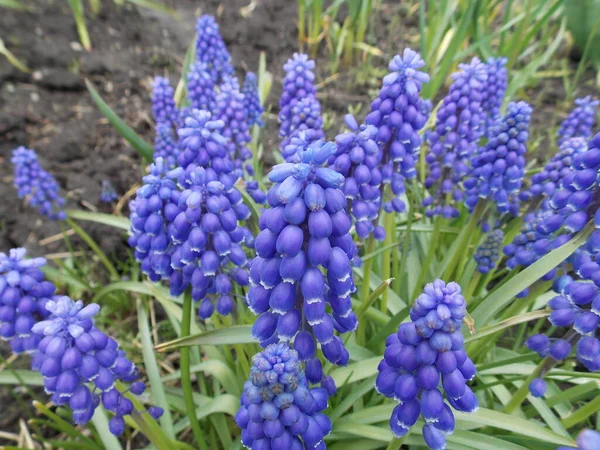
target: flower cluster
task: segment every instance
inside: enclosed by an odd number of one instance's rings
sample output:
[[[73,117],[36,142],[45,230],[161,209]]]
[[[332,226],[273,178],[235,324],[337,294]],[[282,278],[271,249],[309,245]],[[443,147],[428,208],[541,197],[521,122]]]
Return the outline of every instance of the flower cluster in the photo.
[[[499,257],[505,235],[501,229],[496,229],[487,236],[485,240],[477,249],[474,258],[477,264],[477,268],[480,273],[485,274],[493,270]]]
[[[66,219],[66,214],[62,209],[65,201],[60,195],[59,186],[54,177],[44,170],[40,165],[35,151],[24,147],[19,147],[13,151],[11,161],[14,166],[14,186],[16,187],[19,198],[25,199],[28,204],[33,207],[39,209],[40,214],[51,219],[63,220]]]
[[[315,77],[314,72],[315,63],[304,54],[295,53],[284,65],[285,76],[283,82],[283,89],[280,99],[280,111],[279,115],[280,127],[280,137],[284,138],[281,145],[283,151],[293,137],[302,131],[307,130],[313,131],[304,135],[314,140],[318,140],[324,137],[322,129],[321,107],[316,97],[316,90],[314,84]],[[294,151],[283,155],[286,160],[296,155]]]
[[[550,198],[560,186],[563,178],[570,172],[574,156],[587,151],[587,143],[584,138],[578,137],[564,140],[560,146],[559,150],[544,167],[541,172],[534,174],[531,178],[531,185],[519,193],[519,197],[521,201],[534,201],[541,198]]]
[[[202,15],[197,19],[196,26],[197,37],[196,44],[196,49],[197,61],[205,64],[208,72],[212,79],[214,84],[219,84],[223,82],[225,76],[233,75],[234,71],[231,60],[231,57],[220,34],[219,27],[213,16],[207,15]]]
[[[114,187],[111,182],[107,180],[102,180],[102,188],[101,193],[100,200],[105,203],[110,203],[118,199],[118,195]]]
[[[197,109],[209,111],[212,111],[214,107],[215,95],[215,84],[209,72],[206,63],[200,62],[196,62],[190,66],[187,79],[187,96],[191,107]]]
[[[466,304],[459,285],[453,282],[446,284],[439,279],[425,286],[424,292],[415,301],[410,312],[411,321],[400,325],[397,332],[387,338],[383,361],[379,363],[376,384],[377,391],[386,397],[395,399],[400,403],[394,408],[390,421],[390,427],[393,434],[398,437],[404,436],[422,415],[424,420],[423,435],[426,443],[431,449],[438,450],[445,449],[446,435],[452,433],[455,427],[454,415],[448,403],[457,411],[472,412],[478,408],[478,400],[465,382],[475,377],[475,367],[463,348],[462,321],[466,313]],[[447,395],[445,400],[442,391]]]
[[[307,379],[297,353],[285,343],[269,345],[265,350],[254,356],[249,378],[245,384],[241,400],[241,406],[235,417],[236,423],[242,430],[242,443],[246,448],[254,450],[287,449],[294,450],[311,449],[322,450],[326,448],[323,438],[331,432],[332,426],[330,419],[321,412],[328,407],[328,393],[322,388],[315,387],[309,388]]]
[[[45,258],[24,259],[27,251],[23,248],[11,249],[8,255],[0,252],[0,338],[9,341],[14,353],[35,353],[40,340],[31,330],[36,321],[49,315],[45,306],[54,293],[56,287],[50,282],[45,280],[41,269],[46,263]]]
[[[260,101],[258,90],[256,74],[247,71],[245,78],[242,93],[244,97],[243,103],[247,119],[248,126],[251,127],[256,124],[260,127],[264,126],[264,123],[261,117],[264,111]]]
[[[230,159],[234,162],[235,169],[234,175],[237,179],[243,177],[244,171],[244,164],[248,159],[252,157],[252,152],[247,146],[252,139],[249,130],[248,120],[244,104],[244,97],[239,91],[239,86],[231,82],[224,82],[220,87],[220,91],[216,98],[214,112],[215,118],[223,122],[223,127],[221,131],[222,136],[226,139],[225,146]],[[245,169],[253,170],[249,164]],[[229,80],[238,80],[234,78]]]
[[[376,138],[380,151],[382,183],[390,185],[391,196],[383,205],[387,213],[404,211],[406,206],[400,197],[405,191],[405,179],[413,179],[416,175],[415,167],[421,145],[421,138],[418,133],[426,123],[428,116],[424,114],[429,108],[419,95],[423,84],[429,81],[429,75],[419,70],[424,67],[425,63],[419,54],[407,47],[401,55],[396,55],[389,64],[390,73],[384,77],[382,86],[376,99],[371,102],[371,112],[365,117],[365,124],[375,126],[378,131]]]
[[[484,148],[483,146],[472,159],[472,169],[468,177],[464,182],[466,193],[465,205],[472,211],[480,199],[492,198],[500,214],[506,214],[510,209],[509,197],[519,191],[524,176],[526,145],[528,138],[528,131],[532,109],[527,103],[523,102],[509,104],[507,113],[499,124],[494,127],[493,135]]]
[[[567,139],[574,137],[578,137],[589,138],[593,133],[596,123],[596,109],[600,102],[596,100],[593,100],[591,96],[575,100],[576,107],[561,124],[557,133],[559,146]]]
[[[345,117],[345,123],[351,131],[337,135],[335,140],[337,145],[337,152],[329,161],[331,167],[343,175],[345,179],[342,190],[346,197],[351,203],[349,210],[352,215],[357,235],[362,239],[367,238],[372,232],[376,238],[381,239],[385,238],[385,229],[377,224],[381,202],[381,192],[382,174],[379,167],[381,154],[376,139],[378,129],[372,125],[364,125],[359,126],[352,115],[348,113]]]
[[[162,158],[168,168],[176,167],[179,154],[181,150],[179,144],[174,138],[172,126],[163,123],[156,125],[156,131],[154,151],[154,159]]]
[[[179,112],[174,99],[174,90],[167,79],[163,77],[155,77],[152,87],[152,111],[154,119],[157,124],[165,124],[172,127],[179,121]]]
[[[485,128],[487,137],[493,137],[494,133],[493,129],[496,123],[500,118],[500,109],[502,105],[507,87],[508,81],[508,75],[506,67],[507,58],[502,57],[498,58],[490,57],[485,64],[487,75],[487,79],[482,94],[483,94],[481,104],[482,109],[485,114]]]
[[[233,307],[232,280],[241,286],[248,285],[247,260],[241,244],[252,245],[252,237],[249,230],[239,225],[239,221],[248,219],[249,209],[241,203],[241,193],[234,188],[230,178],[221,175],[211,166],[202,167],[192,164],[186,169],[180,167],[166,172],[161,160],[157,160],[144,180],[144,186],[138,190],[136,198],[130,206],[132,223],[129,244],[135,248],[135,257],[141,264],[142,270],[154,281],[168,278],[172,295],[179,295],[191,286],[192,299],[200,302],[199,316],[204,320],[213,314],[216,305],[218,312],[223,315],[229,314]]]
[[[294,340],[294,347],[303,361],[315,359],[317,340],[326,359],[334,364],[345,365],[350,357],[341,340],[334,332],[344,333],[355,329],[359,323],[352,309],[350,295],[355,289],[350,261],[358,252],[350,234],[351,220],[345,211],[346,199],[340,188],[345,178],[335,171],[321,166],[335,153],[335,144],[316,141],[305,151],[299,152],[299,163],[286,163],[275,166],[268,176],[274,184],[267,195],[269,206],[262,215],[259,222],[261,231],[254,242],[257,256],[253,261],[250,270],[251,288],[247,296],[249,308],[259,316],[252,328],[253,336],[264,346],[274,342]]]
[[[470,64],[459,64],[460,71],[452,75],[453,82],[437,113],[435,129],[428,136],[430,150],[426,157],[429,168],[429,172],[425,181],[425,187],[429,189],[431,196],[425,199],[424,204],[429,216],[441,215],[447,218],[457,217],[458,211],[453,202],[462,202],[464,195],[460,185],[469,172],[469,162],[475,153],[478,141],[484,132],[484,114],[481,104],[484,97],[483,93],[488,72],[485,66],[475,57]]]
[[[101,403],[108,410],[114,413],[109,423],[109,430],[116,435],[121,435],[125,428],[124,416],[131,414],[134,408],[133,402],[117,389],[115,385],[117,381],[132,383],[130,389],[133,394],[141,394],[145,387],[143,383],[136,382],[140,373],[114,340],[94,327],[93,317],[101,309],[96,303],[84,307],[81,301],[76,302],[65,296],[47,301],[45,307],[51,314],[48,318],[33,325],[32,330],[40,338],[39,352],[34,355],[32,365],[35,370],[39,370],[44,379],[45,392],[52,394],[52,402],[57,405],[69,405],[73,412],[73,421],[77,424],[85,424],[90,421],[97,406]],[[149,411],[152,416],[156,418],[163,414],[161,408],[153,407]]]

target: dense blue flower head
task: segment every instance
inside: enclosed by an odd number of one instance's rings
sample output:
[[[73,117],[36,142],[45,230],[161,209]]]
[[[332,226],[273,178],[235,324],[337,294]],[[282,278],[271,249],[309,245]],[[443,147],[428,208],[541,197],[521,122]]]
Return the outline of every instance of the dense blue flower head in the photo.
[[[166,124],[172,126],[178,122],[179,113],[174,100],[174,90],[167,79],[163,77],[155,77],[152,86],[152,111],[154,119],[157,124]]]
[[[307,55],[299,53],[294,53],[293,57],[286,62],[283,67],[285,74],[283,82],[283,90],[280,99],[280,113],[279,115],[281,123],[290,119],[290,110],[299,100],[316,96],[316,90],[314,84],[315,76],[314,74],[315,62],[309,59]]]
[[[328,393],[324,388],[310,387],[298,354],[285,343],[271,345],[253,357],[249,380],[245,383],[240,408],[235,417],[236,423],[242,430],[242,443],[246,448],[254,450],[268,450],[275,449],[298,450],[310,449],[323,450],[327,447],[322,439],[331,432],[332,426],[330,419],[322,411],[328,407]]]
[[[154,152],[154,159],[162,158],[168,168],[174,168],[177,164],[177,160],[181,150],[178,142],[174,136],[172,126],[165,124],[157,124],[156,129]]]
[[[136,197],[130,206],[131,214],[130,246],[135,247],[135,257],[141,264],[142,270],[154,281],[168,278],[172,295],[179,295],[189,288],[193,299],[200,302],[199,315],[204,320],[212,315],[215,309],[222,315],[228,315],[233,309],[232,283],[244,286],[248,284],[247,262],[245,252],[240,245],[252,246],[252,235],[247,228],[240,226],[240,222],[248,218],[251,213],[243,203],[241,194],[233,185],[231,178],[221,176],[211,167],[202,167],[192,164],[185,170],[180,167],[166,172],[161,160],[157,160],[144,180],[144,185],[136,192]]]
[[[329,165],[345,177],[342,189],[349,203],[349,210],[352,216],[357,234],[361,239],[365,239],[372,233],[382,240],[385,236],[384,228],[377,225],[377,220],[381,204],[381,194],[382,174],[380,168],[381,153],[376,140],[378,129],[372,125],[364,125],[359,126],[352,115],[348,113],[345,117],[345,122],[350,131],[340,134],[336,137],[337,151],[335,155],[330,158]]]
[[[244,109],[246,113],[248,126],[251,127],[256,124],[260,127],[264,127],[264,123],[261,117],[264,111],[260,101],[258,90],[257,79],[256,75],[251,72],[247,72],[245,78],[242,93],[244,97]]]
[[[596,109],[600,102],[596,100],[593,100],[591,96],[584,97],[575,100],[576,107],[561,124],[557,133],[559,146],[567,139],[574,137],[578,137],[589,138],[593,134],[596,123]]]
[[[419,54],[408,48],[400,55],[396,55],[389,64],[390,73],[384,77],[378,97],[371,102],[371,112],[365,117],[365,123],[377,128],[378,132],[376,138],[380,153],[382,183],[390,185],[392,197],[383,205],[387,212],[393,211],[400,212],[405,211],[406,204],[399,198],[405,192],[405,179],[413,179],[416,175],[415,167],[421,145],[421,138],[418,132],[422,129],[427,120],[429,107],[420,96],[422,85],[429,81],[429,75],[421,70],[425,63]]]
[[[215,83],[210,75],[207,64],[199,61],[190,66],[187,81],[187,88],[188,92],[187,96],[191,107],[196,109],[203,110],[212,111],[214,107],[215,97]]]
[[[234,176],[238,178],[242,177],[244,173],[244,165],[247,160],[252,157],[252,153],[248,146],[252,138],[250,134],[246,112],[244,105],[244,97],[239,91],[235,84],[231,82],[226,82],[221,85],[219,94],[217,95],[214,112],[215,118],[223,122],[223,127],[221,131],[222,136],[226,139],[225,146],[230,159],[233,161],[235,168]]]
[[[32,207],[39,209],[40,214],[51,219],[55,219],[62,220],[66,219],[66,214],[62,209],[65,201],[60,195],[59,186],[54,177],[43,169],[40,165],[35,151],[24,147],[19,147],[13,151],[11,161],[14,167],[14,185],[17,190],[18,197],[25,200]]]
[[[210,112],[192,109],[183,118],[181,126],[177,130],[181,150],[177,158],[177,165],[185,169],[192,164],[199,165],[205,167],[211,166],[217,173],[231,173],[233,170],[233,164],[227,151],[227,140],[222,134],[224,131],[224,122],[212,117]]]
[[[196,60],[205,64],[209,74],[215,84],[221,83],[226,75],[232,75],[234,71],[231,60],[231,57],[220,34],[219,27],[213,16],[209,15],[202,15],[197,19],[196,26],[197,37],[196,46]]]
[[[339,172],[321,166],[336,152],[335,143],[318,141],[299,153],[299,162],[281,164],[274,167],[268,177],[274,184],[267,195],[269,208],[264,211],[259,222],[260,232],[255,241],[256,256],[250,268],[251,288],[247,296],[249,307],[259,317],[253,326],[252,335],[264,346],[274,342],[294,340],[294,347],[302,360],[312,360],[316,355],[316,347],[319,342],[325,358],[334,364],[345,365],[350,357],[341,340],[334,332],[344,333],[355,329],[359,321],[352,310],[350,295],[355,289],[350,261],[358,253],[350,234],[351,220],[345,211],[346,199],[340,188],[345,180]],[[318,382],[320,377],[316,376],[310,382]]]
[[[504,238],[504,234],[502,230],[496,229],[487,236],[485,240],[477,249],[474,258],[477,264],[477,268],[479,272],[485,274],[491,271],[495,266],[500,256],[502,245]]]
[[[507,113],[499,124],[494,128],[493,135],[485,146],[479,149],[476,155],[472,159],[472,169],[468,177],[464,182],[466,193],[465,205],[472,211],[480,199],[493,199],[499,214],[506,214],[510,209],[509,196],[519,191],[525,173],[525,155],[527,148],[528,132],[532,108],[525,102],[509,103]]]
[[[45,308],[51,313],[48,318],[33,325],[32,330],[40,338],[39,352],[35,354],[32,364],[34,370],[40,371],[43,377],[45,390],[48,394],[52,394],[52,402],[57,405],[69,405],[73,412],[74,423],[83,425],[90,421],[96,408],[100,403],[115,415],[109,422],[110,431],[118,436],[124,432],[124,416],[131,414],[134,408],[133,403],[114,386],[117,381],[133,384],[139,376],[138,370],[119,347],[116,341],[94,327],[94,317],[100,309],[99,305],[93,303],[84,307],[81,301],[75,302],[65,295],[46,302]],[[139,382],[132,389],[140,392]]]
[[[446,284],[439,279],[425,286],[424,292],[415,300],[410,312],[411,321],[400,325],[397,332],[387,338],[383,361],[379,363],[376,388],[380,394],[399,401],[390,418],[390,427],[393,434],[398,437],[404,436],[422,415],[424,420],[423,435],[428,447],[435,450],[445,449],[446,436],[452,433],[455,427],[454,415],[450,407],[463,412],[474,412],[478,407],[478,400],[466,383],[476,375],[475,367],[463,348],[464,339],[461,330],[462,321],[466,313],[466,304],[459,285],[453,282]]]
[[[102,180],[102,187],[100,200],[105,203],[110,203],[118,199],[118,195],[112,183],[108,180]]]
[[[36,352],[40,338],[30,331],[36,321],[49,315],[44,305],[53,295],[56,287],[50,282],[45,280],[41,268],[47,263],[44,258],[25,259],[26,250],[22,248],[10,249],[9,255],[0,252],[0,339],[9,341],[13,352],[18,354],[23,352],[32,353]]]
[[[453,203],[462,201],[464,195],[461,189],[461,183],[469,172],[469,164],[477,148],[477,143],[484,131],[484,113],[481,105],[488,69],[475,57],[470,64],[459,64],[460,71],[452,75],[452,84],[437,113],[435,129],[429,133],[428,138],[430,150],[426,157],[430,169],[424,184],[432,196],[425,199],[424,204],[427,209],[427,215],[432,216],[440,215],[451,219],[459,214]]]
[[[531,178],[531,184],[528,188],[521,191],[519,197],[521,201],[534,201],[551,197],[560,186],[563,178],[570,172],[574,157],[579,154],[587,151],[587,142],[583,137],[565,139],[560,146],[559,150],[539,173],[534,174]]]
[[[485,128],[487,137],[493,137],[494,132],[493,127],[500,118],[500,109],[502,105],[508,83],[508,75],[506,67],[507,58],[501,57],[498,58],[490,57],[485,64],[487,75],[487,79],[483,88],[481,106],[485,116]]]
[[[557,450],[595,450],[600,448],[600,432],[594,430],[586,429],[581,431],[576,440],[577,446],[576,448],[562,446],[557,448]]]
[[[289,110],[289,116],[284,119],[280,116],[281,125],[280,126],[280,135],[283,139],[281,145],[283,158],[291,162],[296,153],[290,152],[288,146],[293,138],[297,136],[302,132],[308,132],[303,135],[309,137],[314,141],[322,139],[324,136],[320,102],[314,96],[310,96],[298,100]]]

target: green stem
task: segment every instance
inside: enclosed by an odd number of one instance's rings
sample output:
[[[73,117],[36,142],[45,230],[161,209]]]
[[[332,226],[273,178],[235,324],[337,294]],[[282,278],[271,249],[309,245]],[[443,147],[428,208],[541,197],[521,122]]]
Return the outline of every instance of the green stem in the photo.
[[[386,235],[384,245],[390,245],[394,243],[396,233],[395,226],[395,220],[394,222],[395,215],[390,213],[385,215],[385,225]],[[383,252],[382,265],[382,279],[385,280],[389,279],[391,275],[391,252],[396,249],[389,248]],[[385,313],[387,309],[389,295],[389,291],[387,289],[382,293],[381,311]]]
[[[472,294],[476,289],[480,282],[481,276],[481,274],[477,269],[474,276],[467,287],[466,291],[464,292],[464,296],[467,302],[468,303],[471,299],[472,301]]]
[[[197,445],[203,450],[208,450],[197,417],[195,403],[193,397],[190,366],[190,347],[182,347],[180,350],[180,358],[181,380],[183,395],[187,413]],[[192,316],[192,301],[191,294],[186,292],[184,296],[181,329],[181,338],[189,336],[190,332]]]
[[[370,258],[364,262],[362,282],[361,301],[366,302],[369,297],[370,289],[370,275],[372,270],[373,258]],[[357,332],[357,342],[361,344],[365,344],[366,327],[367,325],[366,320],[359,325]],[[372,233],[367,240],[366,249],[366,254],[370,254],[374,250],[375,241]]]
[[[480,200],[477,204],[473,213],[465,228],[465,233],[462,235],[461,240],[458,244],[454,253],[443,275],[442,279],[446,281],[451,281],[456,269],[458,268],[459,262],[466,252],[465,250],[469,243],[475,228],[485,208],[485,203]]]
[[[439,240],[442,217],[437,215],[434,222],[434,228],[432,236],[427,253],[426,258],[421,268],[418,280],[415,286],[411,299],[416,298],[420,291],[429,271],[430,266],[433,260],[438,241]]]
[[[396,291],[402,299],[403,296],[400,293],[400,286],[407,282],[404,276],[406,268],[408,253],[411,243],[411,233],[415,207],[416,203],[416,195],[410,195],[410,208],[408,212],[408,221],[404,238],[400,266],[397,276],[392,285],[396,287]],[[409,290],[410,286],[406,286],[405,297],[409,294]],[[404,299],[408,300],[410,299],[406,298]]]

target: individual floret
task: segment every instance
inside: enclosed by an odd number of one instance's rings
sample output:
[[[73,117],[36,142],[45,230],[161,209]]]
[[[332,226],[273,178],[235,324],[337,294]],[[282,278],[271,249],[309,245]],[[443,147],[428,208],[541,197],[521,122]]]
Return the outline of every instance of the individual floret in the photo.
[[[62,220],[66,219],[66,214],[62,209],[65,201],[60,195],[59,186],[54,177],[43,169],[40,165],[35,151],[23,147],[19,147],[13,151],[11,161],[14,167],[14,185],[17,190],[18,197],[25,200],[30,206],[39,209],[40,215],[56,220]]]
[[[471,413],[478,408],[478,400],[466,383],[476,375],[475,367],[463,348],[464,339],[460,329],[466,312],[466,304],[459,285],[453,282],[446,284],[439,279],[425,286],[424,291],[415,301],[410,312],[411,321],[400,325],[397,332],[387,337],[384,357],[378,367],[376,387],[379,393],[398,402],[390,418],[390,429],[396,437],[405,436],[421,415],[424,421],[423,436],[428,447],[435,450],[445,449],[446,436],[455,430],[455,418],[450,406],[459,411]]]
[[[597,450],[600,446],[600,432],[594,430],[586,429],[579,433],[576,441],[577,447],[575,448],[562,446],[557,448],[557,450]]]
[[[240,402],[241,406],[235,417],[236,423],[242,430],[242,443],[246,448],[254,450],[270,450],[274,449],[297,450],[311,449],[320,450],[327,449],[323,439],[331,432],[332,426],[330,419],[321,412],[328,407],[328,393],[322,388],[308,386],[308,381],[297,353],[285,343],[271,345],[253,357],[249,380],[245,383]]]

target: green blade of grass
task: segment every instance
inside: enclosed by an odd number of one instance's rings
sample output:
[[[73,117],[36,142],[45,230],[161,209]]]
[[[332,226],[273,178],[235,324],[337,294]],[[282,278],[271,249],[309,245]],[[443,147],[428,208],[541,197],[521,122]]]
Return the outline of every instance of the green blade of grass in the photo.
[[[66,210],[67,217],[77,220],[87,221],[105,225],[122,230],[127,231],[130,229],[130,222],[128,218],[104,213],[90,212],[78,210]]]
[[[228,345],[237,344],[256,343],[251,334],[251,325],[238,325],[226,328],[213,330],[204,332],[167,342],[156,346],[155,350],[159,352],[171,351],[175,349],[188,346],[203,345]]]
[[[82,45],[86,51],[91,51],[92,47],[91,42],[86,24],[83,10],[83,6],[80,0],[67,0],[67,2],[72,11],[79,37]]]
[[[153,160],[153,156],[154,150],[152,146],[145,141],[115,113],[109,105],[104,100],[96,90],[90,81],[86,79],[85,83],[92,99],[98,108],[109,121],[119,134],[132,145],[135,150],[150,164]]]

